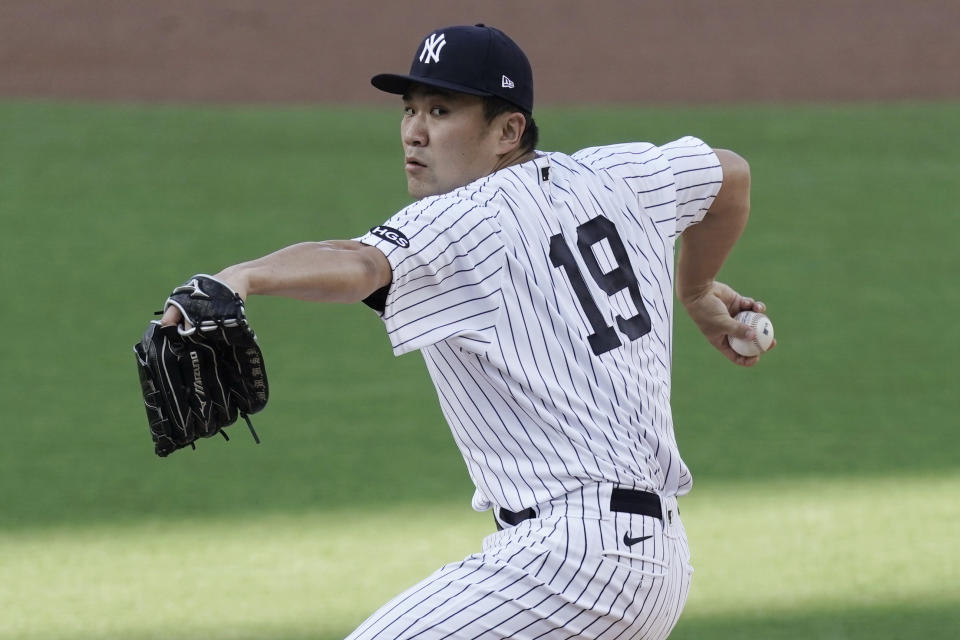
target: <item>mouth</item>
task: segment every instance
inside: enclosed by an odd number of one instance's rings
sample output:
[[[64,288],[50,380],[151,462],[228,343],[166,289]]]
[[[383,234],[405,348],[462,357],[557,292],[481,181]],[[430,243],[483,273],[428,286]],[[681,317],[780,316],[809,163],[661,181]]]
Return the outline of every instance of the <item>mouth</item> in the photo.
[[[410,157],[405,157],[405,169],[408,171],[415,171],[422,168],[426,168],[426,164],[414,158]]]

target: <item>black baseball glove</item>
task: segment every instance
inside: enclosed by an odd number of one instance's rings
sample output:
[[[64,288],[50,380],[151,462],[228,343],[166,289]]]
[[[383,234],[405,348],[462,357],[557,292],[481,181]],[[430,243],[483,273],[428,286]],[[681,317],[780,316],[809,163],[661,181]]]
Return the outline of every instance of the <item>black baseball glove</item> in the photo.
[[[220,433],[226,438],[224,428],[233,424],[239,415],[245,419],[255,441],[260,442],[247,415],[263,410],[268,400],[268,386],[262,355],[254,333],[246,320],[242,298],[226,284],[210,276],[198,275],[174,290],[163,309],[176,306],[183,314],[183,325],[161,326],[156,320],[150,323],[140,343],[134,346],[145,407],[156,454],[162,457],[188,445],[195,448],[195,440]]]

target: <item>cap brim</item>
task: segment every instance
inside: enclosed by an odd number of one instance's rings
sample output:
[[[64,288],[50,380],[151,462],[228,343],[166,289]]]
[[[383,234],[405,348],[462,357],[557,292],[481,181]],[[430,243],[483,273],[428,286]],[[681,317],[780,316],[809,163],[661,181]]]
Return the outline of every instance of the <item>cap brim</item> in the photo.
[[[371,83],[375,88],[388,93],[401,95],[406,93],[411,84],[420,84],[478,96],[492,96],[492,93],[433,78],[393,74],[379,74],[371,78]]]

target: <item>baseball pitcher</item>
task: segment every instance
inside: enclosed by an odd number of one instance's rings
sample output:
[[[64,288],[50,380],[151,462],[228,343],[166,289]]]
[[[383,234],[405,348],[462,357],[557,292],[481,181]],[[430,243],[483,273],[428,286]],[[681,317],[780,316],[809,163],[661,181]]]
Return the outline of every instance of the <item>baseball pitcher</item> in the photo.
[[[375,75],[372,84],[402,100],[401,136],[408,189],[415,202],[353,240],[300,243],[214,275],[245,301],[252,295],[279,295],[311,301],[363,302],[380,314],[395,355],[417,350],[423,355],[441,406],[476,489],[473,508],[492,511],[496,529],[473,555],[445,566],[383,606],[350,635],[351,640],[483,638],[660,639],[668,636],[684,607],[693,569],[677,500],[692,487],[692,475],[677,449],[670,404],[674,294],[710,343],[735,365],[753,366],[760,358],[737,355],[729,346],[730,336],[751,339],[753,330],[733,319],[741,310],[766,311],[763,304],[714,279],[748,221],[750,170],[743,158],[688,136],[662,145],[635,142],[587,148],[570,155],[537,150],[532,69],[523,51],[501,30],[477,24],[437,29],[418,44],[409,73]],[[182,325],[181,308],[169,304],[160,325]]]

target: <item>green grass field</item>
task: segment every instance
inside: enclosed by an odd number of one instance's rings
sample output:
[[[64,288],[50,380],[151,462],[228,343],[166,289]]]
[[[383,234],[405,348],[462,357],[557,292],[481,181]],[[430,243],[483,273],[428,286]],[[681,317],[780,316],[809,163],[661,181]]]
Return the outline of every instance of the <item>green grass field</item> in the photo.
[[[255,446],[240,426],[228,444],[218,439],[160,461],[152,455],[131,348],[173,284],[196,272],[211,271],[294,242],[358,235],[406,203],[398,139],[398,113],[372,109],[102,106],[0,101],[0,273],[6,337],[0,344],[0,640],[341,638],[378,605],[438,566],[474,551],[491,527],[489,515],[469,510],[470,483],[443,421],[419,355],[393,359],[379,319],[361,306],[326,306],[258,298],[247,306],[270,366],[271,404],[254,419],[264,444]],[[956,372],[960,219],[960,103],[899,105],[545,109],[538,114],[543,148],[564,150],[625,140],[664,142],[689,132],[748,157],[754,178],[752,223],[721,277],[767,302],[777,329],[779,348],[753,370],[736,370],[713,352],[682,315],[676,325],[674,408],[680,446],[698,481],[682,508],[696,564],[693,592],[674,639],[948,640],[960,637],[960,453]]]

